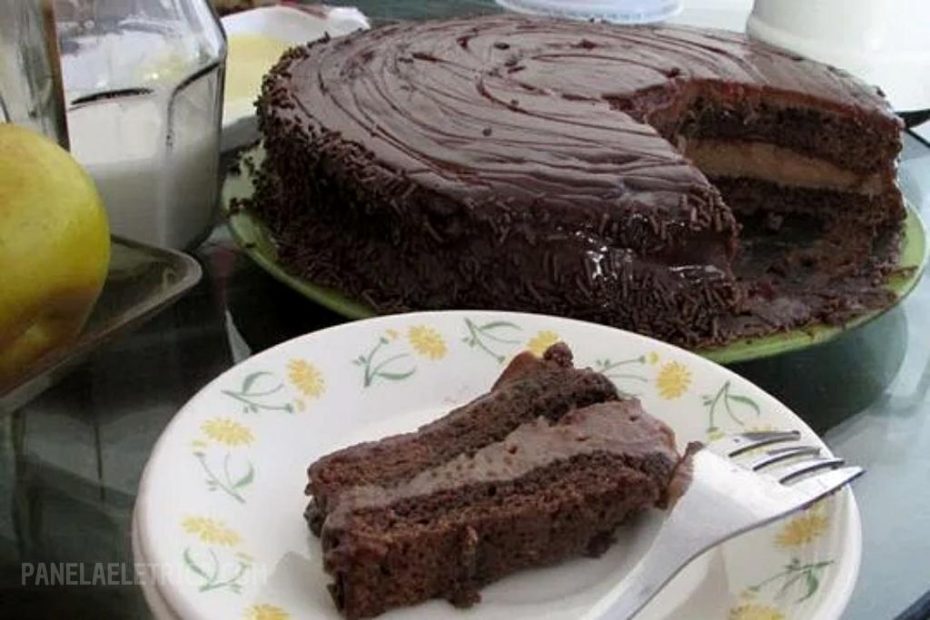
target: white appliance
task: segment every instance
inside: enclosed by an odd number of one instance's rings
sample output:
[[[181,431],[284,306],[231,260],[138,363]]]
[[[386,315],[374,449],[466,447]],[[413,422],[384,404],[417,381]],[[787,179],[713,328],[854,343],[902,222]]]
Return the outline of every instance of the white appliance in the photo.
[[[882,88],[894,108],[913,124],[930,117],[930,0],[682,0],[683,10],[662,12],[657,17],[673,23],[747,31],[752,37],[844,69],[866,81]],[[606,7],[616,8],[642,0],[497,0],[498,4],[513,10],[560,15],[564,17],[589,17],[593,6],[599,18],[614,16]],[[664,2],[656,0],[655,4],[661,6]]]
[[[897,112],[917,114],[930,110],[930,0],[756,0],[747,24],[747,32],[752,37],[841,68],[882,89]]]

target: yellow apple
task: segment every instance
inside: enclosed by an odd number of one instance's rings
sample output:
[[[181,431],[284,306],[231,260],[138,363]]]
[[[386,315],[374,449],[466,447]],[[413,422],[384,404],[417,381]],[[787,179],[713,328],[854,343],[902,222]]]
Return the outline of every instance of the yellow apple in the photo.
[[[11,124],[0,124],[0,393],[45,353],[77,336],[91,311],[106,278],[110,252],[109,226],[100,196],[93,181],[68,152],[41,135]]]

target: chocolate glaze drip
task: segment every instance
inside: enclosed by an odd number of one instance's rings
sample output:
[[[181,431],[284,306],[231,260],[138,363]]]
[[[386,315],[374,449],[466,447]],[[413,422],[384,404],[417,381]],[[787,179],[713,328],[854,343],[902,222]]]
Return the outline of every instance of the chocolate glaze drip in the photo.
[[[679,136],[704,136],[709,130],[707,110],[723,109],[728,139],[766,139],[860,171],[877,166],[891,189],[900,125],[880,96],[845,73],[756,44],[734,34],[678,28],[626,28],[506,15],[392,26],[290,50],[266,78],[257,108],[268,154],[253,205],[279,239],[281,260],[311,280],[338,288],[384,312],[422,308],[485,307],[558,313],[613,324],[687,344],[718,342],[735,336],[721,324],[752,307],[732,273],[739,226],[717,190],[674,146]],[[811,137],[811,130],[777,132],[779,109],[813,108],[815,114],[787,116],[813,127],[818,123],[842,128],[843,143]],[[760,122],[752,112],[761,101],[770,112]]]

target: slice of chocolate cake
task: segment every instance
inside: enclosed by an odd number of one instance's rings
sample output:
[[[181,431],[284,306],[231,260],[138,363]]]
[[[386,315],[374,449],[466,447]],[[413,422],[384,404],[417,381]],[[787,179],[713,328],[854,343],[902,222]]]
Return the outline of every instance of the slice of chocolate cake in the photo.
[[[365,484],[388,485],[406,481],[425,469],[443,464],[460,455],[470,455],[482,447],[502,439],[521,424],[539,418],[557,420],[572,409],[619,398],[616,389],[609,379],[588,369],[573,368],[571,351],[565,344],[559,343],[550,347],[540,359],[527,351],[515,357],[488,393],[416,431],[350,447],[325,456],[309,467],[307,493],[314,497],[305,513],[312,530],[317,533],[339,494],[345,489]]]
[[[671,428],[645,413],[636,399],[598,404],[570,412],[555,423],[543,418],[521,425],[502,440],[490,443],[473,454],[462,454],[442,465],[424,468],[412,479],[395,485],[364,485],[345,490],[326,520],[322,533],[325,570],[335,578],[330,590],[337,605],[348,618],[369,618],[392,608],[441,597],[463,607],[479,601],[478,588],[518,570],[551,564],[572,556],[601,554],[612,541],[614,529],[633,513],[652,507],[665,507],[685,490],[690,475],[689,460],[677,453]]]

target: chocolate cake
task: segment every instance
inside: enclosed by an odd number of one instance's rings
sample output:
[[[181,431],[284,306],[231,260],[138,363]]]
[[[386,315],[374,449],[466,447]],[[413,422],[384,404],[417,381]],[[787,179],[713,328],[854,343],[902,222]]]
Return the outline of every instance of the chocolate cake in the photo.
[[[313,498],[305,513],[312,530],[318,534],[329,511],[342,491],[361,485],[388,485],[407,480],[423,470],[443,464],[461,455],[470,455],[485,445],[501,440],[521,424],[538,419],[558,420],[571,409],[618,399],[616,388],[609,379],[588,369],[575,369],[572,364],[572,354],[566,345],[559,343],[550,347],[541,359],[526,351],[514,358],[488,393],[413,432],[355,446],[325,456],[309,467],[307,492]]]
[[[664,507],[687,487],[690,462],[677,454],[673,432],[664,424],[643,412],[637,400],[606,402],[572,411],[555,423],[543,418],[525,423],[504,438],[438,466],[426,468],[407,481],[389,486],[376,485],[358,486],[344,492],[323,526],[324,567],[335,578],[330,590],[338,607],[350,618],[369,618],[395,607],[442,597],[462,607],[479,601],[479,587],[519,570],[546,565],[577,555],[600,555],[611,543],[615,528],[632,514],[651,507]]]
[[[307,493],[314,496],[306,515],[313,531],[321,535],[325,568],[335,580],[330,589],[337,606],[350,618],[371,617],[391,608],[442,596],[460,606],[477,602],[479,587],[517,570],[549,564],[579,554],[598,555],[611,543],[613,530],[631,513],[653,506],[663,507],[684,492],[690,472],[676,451],[674,434],[666,425],[644,413],[636,400],[620,400],[610,379],[587,369],[574,369],[569,347],[557,342],[539,358],[526,351],[513,359],[488,393],[413,432],[355,445],[324,456],[309,467]]]
[[[536,311],[598,321],[689,345],[706,344],[822,321],[841,322],[862,310],[889,302],[881,283],[894,261],[904,209],[895,181],[901,124],[878,92],[840,71],[729,33],[676,27],[625,27],[508,15],[394,25],[289,50],[266,78],[257,106],[266,155],[250,208],[268,225],[278,244],[279,258],[290,270],[314,282],[336,288],[382,312],[465,307]]]

